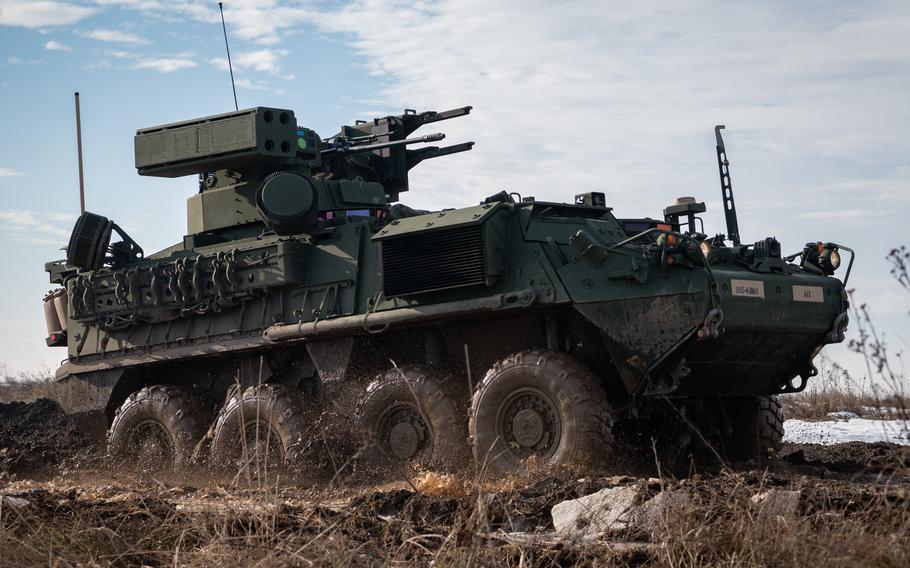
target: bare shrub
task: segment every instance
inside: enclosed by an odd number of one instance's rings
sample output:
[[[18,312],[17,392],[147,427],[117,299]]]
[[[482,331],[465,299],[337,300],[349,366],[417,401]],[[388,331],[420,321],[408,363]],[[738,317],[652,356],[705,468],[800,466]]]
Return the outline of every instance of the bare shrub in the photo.
[[[0,377],[0,403],[17,402],[31,402],[43,398],[54,398],[55,388],[55,382],[51,371],[43,371],[41,372],[21,372],[15,375],[7,375]]]

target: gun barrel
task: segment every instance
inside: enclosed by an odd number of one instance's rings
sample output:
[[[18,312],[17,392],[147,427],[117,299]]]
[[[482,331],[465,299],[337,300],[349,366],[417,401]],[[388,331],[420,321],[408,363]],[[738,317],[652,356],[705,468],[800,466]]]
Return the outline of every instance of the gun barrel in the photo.
[[[372,144],[334,147],[321,151],[325,154],[339,151],[347,153],[361,153],[393,147],[420,143],[435,142],[445,139],[445,134],[441,133],[435,133],[424,136]]]

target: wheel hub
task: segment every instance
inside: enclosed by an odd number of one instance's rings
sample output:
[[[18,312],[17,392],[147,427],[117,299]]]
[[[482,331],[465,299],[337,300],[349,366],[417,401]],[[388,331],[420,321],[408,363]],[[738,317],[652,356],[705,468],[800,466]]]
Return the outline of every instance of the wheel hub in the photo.
[[[559,443],[562,421],[556,406],[545,394],[534,388],[525,388],[515,391],[500,407],[499,423],[501,435],[512,452],[522,459],[535,455],[547,459],[551,453],[555,451]]]
[[[512,420],[512,428],[516,441],[523,447],[529,448],[534,446],[539,443],[544,433],[544,420],[536,410],[532,409],[525,409],[518,412]]]
[[[402,406],[390,410],[381,421],[379,434],[389,454],[399,459],[405,460],[413,458],[431,443],[429,430],[416,408],[408,406]]]
[[[147,465],[158,464],[173,459],[174,450],[172,442],[168,433],[164,426],[155,420],[149,420],[137,425],[135,432],[135,456],[140,464]]]
[[[283,461],[284,453],[280,438],[268,422],[261,420],[257,423],[253,422],[246,425],[246,450],[248,454],[248,462],[258,467],[262,466],[273,467],[280,465]]]
[[[392,454],[401,459],[406,459],[411,457],[417,452],[420,440],[418,433],[412,424],[401,422],[393,426],[390,432],[389,439],[389,446]]]

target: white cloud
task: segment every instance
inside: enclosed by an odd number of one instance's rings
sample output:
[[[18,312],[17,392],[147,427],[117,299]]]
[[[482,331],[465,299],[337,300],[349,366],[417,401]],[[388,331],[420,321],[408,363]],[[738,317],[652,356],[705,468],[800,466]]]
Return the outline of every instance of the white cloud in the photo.
[[[232,63],[235,69],[250,69],[254,71],[267,72],[276,75],[280,74],[281,70],[280,59],[288,55],[288,50],[282,49],[266,49],[268,48],[247,52],[241,52],[232,56]],[[222,70],[229,70],[228,61],[226,57],[217,57],[209,60],[209,63]]]
[[[62,219],[58,216],[51,217],[34,211],[24,210],[0,210],[0,227],[17,235],[38,238],[50,236],[65,238],[69,237],[71,230],[54,223],[60,223]]]
[[[108,69],[112,68],[110,61],[106,60],[100,60],[95,62],[87,64],[84,67],[89,70]]]
[[[305,2],[278,2],[274,0],[241,0],[225,4],[224,14],[229,38],[237,38],[261,45],[277,45],[284,35],[292,31],[303,23],[310,22],[319,16],[318,12],[307,8]],[[217,2],[177,2],[171,3],[150,1],[144,2],[137,0],[95,0],[102,4],[114,4],[135,9],[164,18],[171,18],[178,16],[219,26],[221,22]]]
[[[430,162],[412,171],[413,185],[422,189],[406,196],[424,207],[459,206],[505,187],[541,198],[569,200],[575,192],[604,189],[610,202],[627,215],[654,213],[677,196],[691,194],[707,200],[718,193],[711,126],[725,120],[742,223],[751,232],[769,224],[762,207],[778,208],[773,221],[795,231],[809,219],[796,223],[798,212],[780,211],[780,205],[799,197],[809,200],[828,196],[822,188],[843,179],[846,163],[858,170],[849,176],[880,181],[859,190],[867,196],[881,186],[909,188],[910,175],[885,184],[895,176],[887,170],[906,162],[910,141],[896,125],[910,122],[910,106],[903,95],[910,89],[910,34],[910,11],[888,3],[833,9],[820,16],[817,11],[752,4],[743,6],[710,1],[697,10],[684,4],[648,5],[604,9],[600,0],[567,3],[466,1],[431,3],[365,0],[313,17],[321,31],[344,34],[384,87],[369,108],[445,109],[469,104],[475,107],[470,117],[440,124],[450,141],[477,140],[475,151]],[[717,207],[706,216],[723,230],[723,212]],[[459,192],[452,191],[449,180],[458,180]],[[804,179],[810,169],[816,178]]]
[[[120,59],[125,59],[138,57],[136,55],[130,52],[125,51],[121,50],[105,50],[103,53],[108,56]]]
[[[44,43],[44,49],[54,51],[60,51],[71,52],[72,48],[64,44],[52,40]]]
[[[243,78],[245,79],[236,79],[235,82],[236,87],[249,90],[258,90],[263,91],[269,89],[268,83],[264,81],[253,81]]]
[[[31,65],[40,64],[42,61],[38,59],[28,60],[23,60],[15,56],[8,56],[6,60],[7,64],[12,66],[19,65]]]
[[[72,24],[97,12],[96,8],[91,8],[67,2],[49,1],[38,1],[0,0],[0,25],[23,27],[33,29],[49,26],[64,25]]]
[[[118,30],[106,29],[97,29],[81,34],[85,37],[105,42],[121,43],[135,45],[147,45],[152,43],[152,42],[135,34]]]
[[[226,57],[217,57],[209,60],[209,63],[214,66],[220,70],[225,71],[229,71],[229,66],[228,61]]]
[[[197,67],[197,63],[191,59],[183,58],[171,58],[166,57],[160,58],[140,59],[133,67],[137,69],[150,69],[158,71],[160,73],[168,73],[184,69]]]
[[[854,220],[866,220],[874,223],[878,223],[885,212],[881,211],[866,211],[852,209],[838,210],[813,211],[797,214],[800,219],[811,219],[833,221],[843,220],[847,221]]]
[[[26,174],[8,168],[0,167],[0,177],[16,177],[23,176]]]

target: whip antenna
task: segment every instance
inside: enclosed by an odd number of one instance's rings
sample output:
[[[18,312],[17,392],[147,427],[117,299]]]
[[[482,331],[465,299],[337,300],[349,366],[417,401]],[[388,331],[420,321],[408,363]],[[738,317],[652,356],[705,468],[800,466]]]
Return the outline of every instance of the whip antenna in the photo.
[[[80,213],[85,213],[85,201],[84,186],[83,163],[82,142],[81,129],[80,100],[78,92],[74,92],[76,120],[77,150],[79,183],[80,203]]]
[[[223,2],[218,3],[221,16],[223,29],[228,62],[231,80],[233,94],[235,105],[235,110],[239,110],[233,73],[230,53],[229,48],[225,22],[223,12]]]

